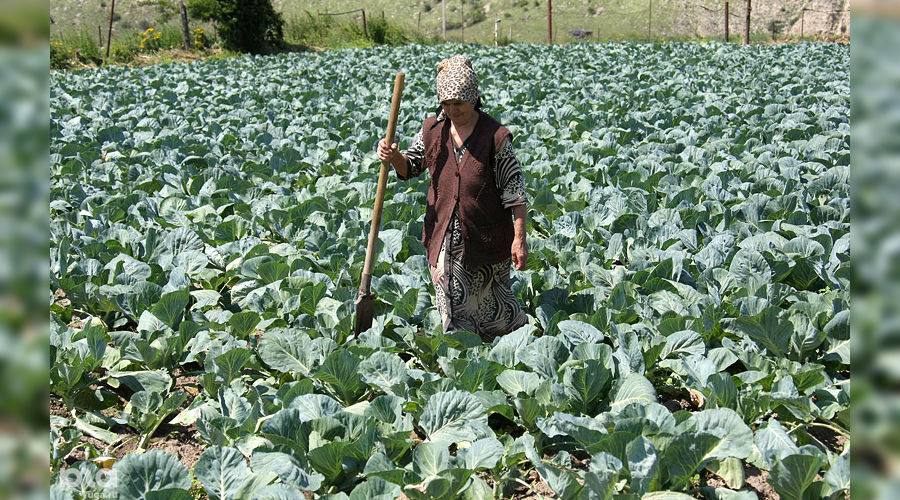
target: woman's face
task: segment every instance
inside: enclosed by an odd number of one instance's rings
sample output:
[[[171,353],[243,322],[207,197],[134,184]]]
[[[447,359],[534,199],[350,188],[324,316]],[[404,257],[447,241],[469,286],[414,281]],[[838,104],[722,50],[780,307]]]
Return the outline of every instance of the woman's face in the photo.
[[[441,103],[441,106],[444,112],[455,125],[466,125],[475,117],[475,110],[474,105],[469,102],[457,99],[449,99]]]

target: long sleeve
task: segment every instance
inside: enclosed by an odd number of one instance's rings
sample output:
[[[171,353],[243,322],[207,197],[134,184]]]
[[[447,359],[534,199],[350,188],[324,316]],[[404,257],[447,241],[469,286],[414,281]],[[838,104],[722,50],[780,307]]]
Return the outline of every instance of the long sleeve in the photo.
[[[495,181],[501,194],[501,198],[504,208],[509,208],[519,205],[527,205],[527,200],[525,189],[524,179],[511,140],[508,136],[495,154]]]
[[[424,143],[421,130],[416,135],[409,149],[402,152],[408,158],[407,172],[407,176],[401,177],[398,173],[398,178],[405,180],[418,176],[424,171]]]

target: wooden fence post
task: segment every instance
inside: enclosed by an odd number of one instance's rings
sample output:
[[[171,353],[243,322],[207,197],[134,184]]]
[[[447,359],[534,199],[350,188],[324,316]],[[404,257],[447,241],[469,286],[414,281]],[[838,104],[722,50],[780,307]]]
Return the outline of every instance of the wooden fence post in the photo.
[[[318,29],[320,46],[324,45],[323,39],[323,35],[321,21],[321,14],[318,10],[317,13],[317,25]]]
[[[553,41],[552,30],[552,0],[548,0],[547,4],[548,14],[548,45],[552,45]]]
[[[108,28],[107,40],[106,51],[106,57],[108,58],[110,54],[111,42],[111,32],[114,18],[115,0],[112,0],[111,2],[109,23]]]
[[[804,36],[804,31],[805,25],[804,27],[805,21],[805,16],[806,8],[801,9],[801,33],[800,35],[801,41]]]
[[[188,21],[188,15],[186,7],[183,0],[180,0],[180,9],[183,32],[184,38],[185,50],[191,50],[191,38],[189,26]]]
[[[648,42],[652,37],[652,0],[649,0],[648,9]]]
[[[100,27],[102,26],[98,25],[98,33],[99,47],[102,48],[103,48],[102,28]]]
[[[747,0],[746,11],[745,35],[744,44],[749,46],[750,42],[750,33],[751,11],[751,0]]]
[[[365,38],[369,38],[368,32],[367,29],[367,25],[366,14],[364,9],[361,9],[362,15],[362,21],[364,33]]]
[[[495,20],[494,33],[494,46],[497,47],[499,46],[499,40],[498,31],[499,23],[501,20],[499,18]]]
[[[730,19],[729,8],[729,2],[725,2],[725,42],[729,44],[729,23]]]
[[[465,21],[464,12],[464,0],[461,0],[460,8],[461,24],[461,35],[460,39],[461,43],[465,43],[464,40]]]

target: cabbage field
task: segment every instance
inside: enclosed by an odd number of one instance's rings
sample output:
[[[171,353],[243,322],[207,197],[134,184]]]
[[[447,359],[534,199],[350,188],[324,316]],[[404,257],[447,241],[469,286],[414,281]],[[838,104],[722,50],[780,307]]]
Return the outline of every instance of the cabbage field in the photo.
[[[849,46],[830,44],[759,46],[674,43],[488,47],[452,46],[376,48],[51,74],[51,292],[50,446],[53,499],[182,499],[388,499],[584,498],[663,499],[844,498],[849,486],[850,115]],[[470,55],[479,73],[487,111],[512,129],[530,200],[528,269],[513,272],[513,290],[526,307],[531,323],[487,345],[471,332],[442,333],[420,238],[428,178],[389,182],[372,290],[377,294],[374,327],[357,337],[353,319],[377,179],[376,143],[385,130],[394,73],[408,73],[397,134],[404,148],[436,104],[433,83],[436,62],[459,51]]]

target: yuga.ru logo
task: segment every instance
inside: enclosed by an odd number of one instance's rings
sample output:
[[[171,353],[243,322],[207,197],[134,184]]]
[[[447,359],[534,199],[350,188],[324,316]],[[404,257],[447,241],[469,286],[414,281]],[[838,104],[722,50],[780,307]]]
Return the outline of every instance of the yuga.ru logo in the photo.
[[[111,469],[101,468],[93,470],[85,468],[69,468],[60,472],[57,484],[63,488],[78,491],[85,500],[91,499],[96,500],[118,498],[118,494],[114,492],[118,483],[117,471]]]

